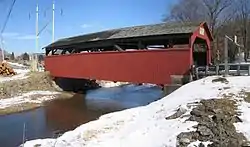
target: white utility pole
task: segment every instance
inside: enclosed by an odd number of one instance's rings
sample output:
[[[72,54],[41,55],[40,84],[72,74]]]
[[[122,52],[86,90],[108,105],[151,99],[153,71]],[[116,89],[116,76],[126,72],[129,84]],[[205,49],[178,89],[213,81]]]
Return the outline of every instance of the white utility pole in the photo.
[[[232,42],[239,48],[241,47],[241,45],[237,43],[237,36],[234,36],[234,40],[228,36],[226,35],[225,34],[224,43],[224,47],[225,45],[224,50],[224,57],[225,55],[224,59],[225,71],[225,76],[228,76],[229,74],[228,57],[228,40]]]
[[[240,63],[241,62],[240,57],[241,57],[240,54],[241,56],[240,47],[238,45],[237,47],[238,51],[237,49],[238,52],[237,57],[238,55],[238,62]],[[234,39],[234,43],[237,44],[239,44],[237,42],[238,38],[235,34]]]
[[[52,0],[53,4],[52,5],[52,44],[54,42],[55,38],[55,32],[54,34],[55,28],[55,0]]]
[[[1,48],[2,61],[3,62],[5,57],[3,56],[5,56],[4,53],[4,42],[2,32],[0,38],[1,43],[0,50]]]
[[[36,9],[36,48],[33,56],[32,63],[32,71],[38,71],[38,58],[36,54],[38,52],[39,48],[39,33],[38,35],[39,31],[39,11],[38,0],[37,0]]]
[[[223,76],[228,76],[229,74],[228,59],[228,39],[229,37],[225,35],[224,42],[224,62],[225,74],[224,72],[225,75]]]
[[[38,51],[39,47],[39,35],[38,37],[39,29],[38,31],[39,27],[39,9],[38,2],[37,0],[36,11],[36,53]]]
[[[235,44],[237,44],[237,36],[235,34],[234,39]]]

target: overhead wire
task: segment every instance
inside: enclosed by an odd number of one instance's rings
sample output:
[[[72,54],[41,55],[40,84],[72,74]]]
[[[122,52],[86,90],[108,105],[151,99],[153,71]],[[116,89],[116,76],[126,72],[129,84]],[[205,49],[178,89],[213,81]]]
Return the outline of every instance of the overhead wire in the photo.
[[[10,8],[5,21],[4,22],[2,30],[1,28],[0,37],[0,41],[1,47],[0,45],[1,49],[1,52],[2,60],[4,60],[4,47],[3,43],[4,45],[3,37],[3,33],[5,30],[10,17],[12,11],[16,2],[16,0],[13,0],[13,1]]]
[[[1,34],[4,32],[10,17],[12,11],[16,2],[16,0],[13,0],[13,1],[10,8],[5,21],[2,29],[1,30]]]

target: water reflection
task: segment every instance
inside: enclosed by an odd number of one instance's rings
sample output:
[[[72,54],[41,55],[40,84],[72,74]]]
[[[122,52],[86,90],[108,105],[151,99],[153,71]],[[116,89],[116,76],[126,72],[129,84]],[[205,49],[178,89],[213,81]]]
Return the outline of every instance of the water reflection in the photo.
[[[160,98],[163,94],[159,87],[145,86],[140,86],[128,85],[126,86],[110,88],[103,88],[95,90],[88,91],[86,95],[82,95],[76,94],[72,99],[57,100],[50,103],[44,107],[36,109],[31,111],[3,116],[0,117],[0,127],[1,131],[0,136],[0,146],[8,147],[17,146],[22,143],[24,122],[26,126],[25,133],[25,139],[28,140],[40,138],[51,137],[56,137],[60,133],[73,129],[81,124],[97,119],[100,116],[106,113],[112,112],[128,108],[140,106],[145,105]]]
[[[0,117],[0,131],[1,129],[0,138],[0,145],[4,147],[12,147],[17,146],[21,143],[22,143],[23,138],[24,126],[25,123],[25,132],[24,137],[27,139],[35,139],[41,137],[48,136],[49,132],[47,131],[46,126],[44,114],[45,114],[43,109],[36,109],[36,110],[15,114],[3,116]]]
[[[118,104],[120,106],[118,107],[129,108],[136,107],[146,105],[152,102],[157,100],[163,96],[163,92],[161,91],[159,87],[148,85],[150,86],[144,85],[139,86],[133,85],[125,85],[127,86],[108,88],[103,88],[96,90],[89,91],[87,95],[86,96],[87,102],[92,102],[95,100],[108,100]]]
[[[94,120],[104,113],[106,113],[102,111],[98,111],[88,110],[88,106],[87,106],[85,98],[81,95],[75,95],[72,99],[60,100],[55,101],[51,103],[47,106],[43,108],[45,111],[45,113],[47,128],[51,130],[51,132],[54,132],[53,135],[72,129],[73,129],[81,124]]]

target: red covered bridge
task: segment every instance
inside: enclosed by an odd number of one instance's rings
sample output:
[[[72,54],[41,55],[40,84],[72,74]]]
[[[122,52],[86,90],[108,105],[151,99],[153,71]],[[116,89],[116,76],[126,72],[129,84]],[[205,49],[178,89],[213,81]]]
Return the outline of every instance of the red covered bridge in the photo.
[[[115,81],[119,81],[137,83],[170,84],[170,75],[188,75],[192,65],[208,65],[211,61],[211,55],[210,44],[213,39],[206,23],[196,23],[188,22],[178,23],[172,22],[170,23],[165,23],[150,25],[130,27],[105,31],[78,36],[59,40],[56,42],[46,47],[45,69],[51,73],[55,77],[79,79],[89,79]]]

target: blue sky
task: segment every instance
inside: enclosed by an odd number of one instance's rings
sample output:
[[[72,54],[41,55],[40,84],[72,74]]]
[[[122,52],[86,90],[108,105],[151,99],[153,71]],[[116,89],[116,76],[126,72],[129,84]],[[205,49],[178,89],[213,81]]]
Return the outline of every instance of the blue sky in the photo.
[[[56,40],[61,38],[94,32],[109,29],[130,26],[157,23],[162,22],[163,15],[167,13],[169,8],[174,2],[174,0],[56,0],[55,25],[55,38]],[[4,37],[4,43],[5,49],[9,52],[15,52],[18,54],[25,52],[43,52],[41,48],[51,43],[52,39],[51,31],[52,26],[51,23],[46,28],[41,34],[39,40],[39,50],[36,51],[35,44],[35,14],[36,0],[17,0],[3,35]],[[39,11],[40,15],[39,19],[39,29],[45,26],[52,19],[52,13],[51,9],[52,5],[52,0],[38,0],[40,9]],[[8,12],[12,0],[0,0],[0,28],[2,29],[3,24]]]

